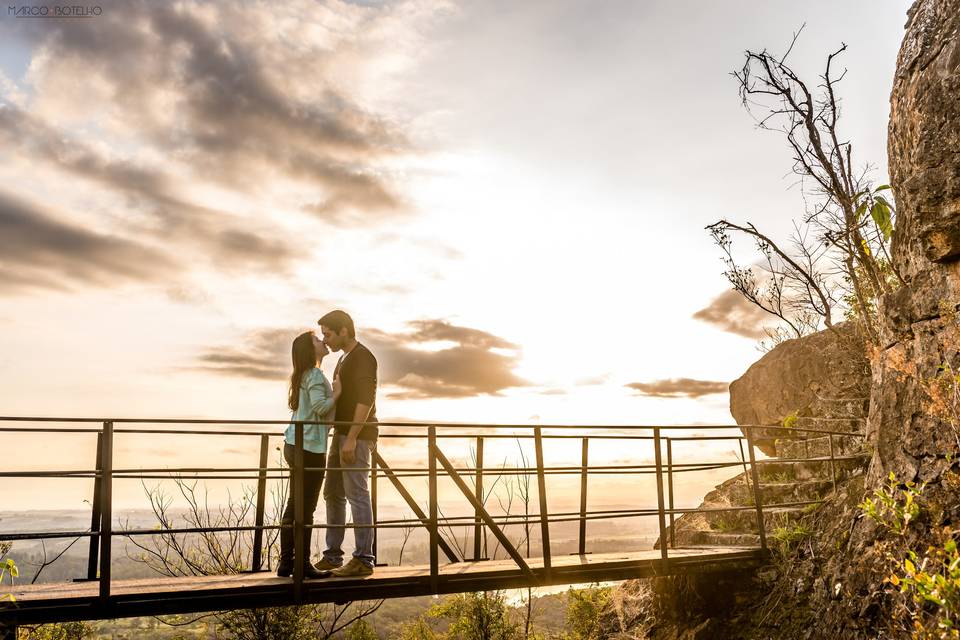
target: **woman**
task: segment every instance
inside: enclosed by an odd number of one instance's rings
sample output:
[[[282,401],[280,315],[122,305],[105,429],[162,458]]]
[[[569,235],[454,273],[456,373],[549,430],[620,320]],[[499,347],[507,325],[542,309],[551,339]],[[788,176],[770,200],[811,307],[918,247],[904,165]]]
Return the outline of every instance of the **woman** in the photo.
[[[288,397],[288,405],[292,412],[291,421],[285,432],[284,457],[291,471],[287,503],[281,519],[280,542],[280,558],[276,575],[283,577],[291,576],[294,566],[294,505],[293,472],[295,461],[296,422],[328,421],[333,419],[335,404],[341,393],[340,381],[335,379],[332,386],[319,368],[322,358],[330,352],[311,330],[298,336],[292,343],[292,356],[293,372],[290,378]],[[327,425],[303,424],[303,482],[305,526],[312,525],[314,511],[317,505],[323,480],[327,446]],[[317,571],[309,561],[312,529],[305,527],[303,536],[304,558],[295,559],[303,564],[305,578],[323,578],[329,573]]]

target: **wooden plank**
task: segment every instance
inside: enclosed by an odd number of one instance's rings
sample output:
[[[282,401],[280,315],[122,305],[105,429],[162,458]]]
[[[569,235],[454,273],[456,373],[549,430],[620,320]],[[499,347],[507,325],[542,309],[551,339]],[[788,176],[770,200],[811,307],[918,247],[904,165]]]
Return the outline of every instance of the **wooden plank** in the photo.
[[[260,572],[214,576],[162,577],[113,581],[111,594],[116,597],[153,595],[164,597],[170,594],[190,591],[237,590],[268,586],[280,587],[289,590],[291,578],[280,578],[270,572]],[[551,567],[557,571],[586,567],[601,569],[617,565],[660,562],[659,550],[640,551],[558,556],[552,558]],[[41,600],[75,598],[79,599],[92,598],[97,595],[97,583],[79,582],[14,585],[11,591],[20,606]],[[759,549],[740,547],[681,547],[670,553],[670,563],[680,565],[693,562],[706,565],[713,561],[743,559],[755,557]],[[304,581],[305,588],[321,584],[340,584],[358,582],[373,585],[416,578],[430,578],[430,565],[415,565],[402,567],[391,566],[379,568],[373,575],[356,578],[332,578]],[[438,567],[441,578],[522,573],[512,558],[493,561],[472,561],[443,564]],[[527,563],[531,570],[543,570],[543,558],[530,558]]]
[[[758,549],[701,549],[689,548],[673,552],[666,568],[656,551],[590,556],[573,556],[554,560],[549,581],[541,559],[531,559],[530,575],[526,575],[511,561],[455,563],[441,566],[436,586],[432,588],[429,566],[386,568],[364,578],[333,578],[304,581],[303,602],[312,604],[353,600],[420,596],[438,592],[443,594],[529,587],[537,585],[563,585],[659,576],[667,574],[690,574],[721,570],[756,568],[766,561],[769,554]],[[208,611],[287,606],[294,603],[290,580],[263,573],[224,576],[189,577],[118,581],[108,602],[99,599],[91,583],[69,583],[65,585],[36,585],[17,588],[17,603],[0,607],[0,623],[32,624],[57,621],[105,619],[152,615],[197,613]]]

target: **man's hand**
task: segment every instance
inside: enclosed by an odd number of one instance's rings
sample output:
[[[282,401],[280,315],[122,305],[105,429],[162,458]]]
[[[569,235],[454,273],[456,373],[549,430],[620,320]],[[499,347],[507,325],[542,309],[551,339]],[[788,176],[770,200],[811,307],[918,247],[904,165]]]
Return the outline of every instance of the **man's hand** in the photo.
[[[357,443],[357,438],[349,436],[346,436],[340,450],[341,461],[345,464],[353,464],[355,461],[355,455]]]
[[[342,384],[340,380],[339,376],[334,378],[332,385],[332,392],[334,397],[338,399],[341,394],[342,390]]]

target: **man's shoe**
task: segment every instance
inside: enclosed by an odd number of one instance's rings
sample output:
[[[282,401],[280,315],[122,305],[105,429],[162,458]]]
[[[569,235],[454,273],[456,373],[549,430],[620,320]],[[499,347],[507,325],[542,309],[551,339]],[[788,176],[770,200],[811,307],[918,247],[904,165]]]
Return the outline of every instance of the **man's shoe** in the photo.
[[[322,558],[321,560],[317,562],[312,566],[319,571],[330,571],[338,569],[343,565],[339,564],[334,564],[326,558]]]
[[[362,577],[371,575],[375,570],[370,566],[355,558],[353,558],[344,566],[333,570],[331,574],[335,577]]]

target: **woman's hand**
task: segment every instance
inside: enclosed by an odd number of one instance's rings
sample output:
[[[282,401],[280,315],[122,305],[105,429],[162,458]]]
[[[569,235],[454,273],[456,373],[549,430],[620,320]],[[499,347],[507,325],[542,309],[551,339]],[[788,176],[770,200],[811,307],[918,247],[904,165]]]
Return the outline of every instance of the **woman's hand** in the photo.
[[[335,377],[332,384],[332,389],[334,398],[338,398],[341,394],[342,389],[342,385],[339,377]]]

